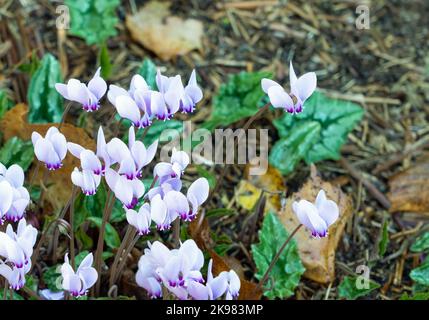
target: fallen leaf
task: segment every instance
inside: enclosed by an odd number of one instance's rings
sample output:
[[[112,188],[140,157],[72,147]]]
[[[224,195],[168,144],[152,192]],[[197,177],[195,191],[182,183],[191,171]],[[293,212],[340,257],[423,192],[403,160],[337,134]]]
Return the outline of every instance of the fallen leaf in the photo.
[[[278,212],[281,208],[280,197],[280,193],[286,193],[286,188],[284,184],[283,179],[279,171],[273,167],[268,165],[267,172],[263,175],[248,175],[249,166],[246,166],[245,173],[246,180],[241,180],[235,195],[237,203],[245,209],[250,211],[254,208],[258,201],[263,190],[267,191],[266,194],[267,200],[265,208],[265,212],[270,211]]]
[[[3,134],[4,140],[8,140],[13,137],[17,137],[23,140],[30,140],[32,132],[36,131],[45,136],[48,129],[52,126],[58,126],[54,123],[42,124],[31,124],[27,122],[28,107],[24,104],[18,104],[8,111],[0,121],[0,130]],[[55,210],[61,209],[70,197],[72,186],[70,175],[73,169],[80,166],[80,161],[68,153],[63,163],[63,168],[49,174],[48,186],[45,199],[49,201]],[[82,128],[78,128],[68,123],[64,123],[61,129],[62,133],[66,136],[67,141],[79,143],[84,147],[95,151],[95,143]],[[39,170],[38,174],[35,180],[35,184],[41,185],[44,170]],[[27,175],[27,177],[32,177],[34,173],[35,165]],[[34,159],[36,164],[37,158]]]
[[[322,180],[317,174],[316,166],[311,166],[311,175],[309,179],[302,187],[299,191],[291,195],[287,200],[285,208],[279,213],[279,217],[289,234],[298,226],[299,222],[295,214],[292,210],[292,202],[304,199],[313,202],[321,189],[325,190],[328,198],[334,201],[338,204],[340,211],[340,216],[336,223],[330,227],[328,237],[320,239],[315,239],[311,237],[309,231],[302,228],[296,233],[295,237],[301,259],[306,269],[304,276],[307,278],[320,283],[329,283],[335,279],[335,252],[346,223],[353,214],[351,197],[343,193],[339,187],[334,186],[330,183]]]
[[[148,3],[134,15],[127,15],[126,20],[126,25],[131,34],[132,38],[159,56],[162,60],[169,60],[178,55],[183,55],[195,49],[202,49],[203,24],[199,21],[194,19],[188,19],[184,20],[176,16],[172,16],[169,8],[171,4],[167,2],[162,2],[152,1]]]
[[[429,191],[428,187],[429,173],[429,154],[426,154],[417,161],[415,165],[393,176],[389,180],[389,186],[390,190],[387,196],[391,203],[390,212],[406,211],[424,213],[429,214]]]

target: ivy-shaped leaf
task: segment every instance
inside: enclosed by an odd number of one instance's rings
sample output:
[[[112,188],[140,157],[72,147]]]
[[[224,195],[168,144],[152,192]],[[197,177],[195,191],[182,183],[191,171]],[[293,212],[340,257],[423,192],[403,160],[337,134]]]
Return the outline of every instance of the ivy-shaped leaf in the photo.
[[[25,172],[28,169],[33,161],[34,157],[33,145],[31,141],[24,141],[17,137],[13,137],[7,141],[0,150],[0,162],[4,164],[7,168],[13,164],[17,164],[22,167]]]
[[[105,237],[104,239],[107,246],[112,249],[118,248],[120,245],[121,240],[117,232],[113,226],[109,223],[107,223],[106,226],[105,233]],[[101,227],[102,223],[102,218],[96,217],[88,217],[87,220],[92,222],[93,223],[99,228]]]
[[[265,290],[264,294],[270,299],[277,298],[286,298],[292,296],[300,280],[301,275],[304,273],[305,269],[300,259],[297,247],[296,242],[292,239],[283,252],[269,275],[275,281],[272,284],[270,280],[265,284]],[[257,268],[256,278],[261,279],[276,254],[289,235],[277,216],[273,213],[269,213],[264,219],[262,228],[259,233],[260,242],[252,247],[253,258]]]
[[[380,287],[380,285],[374,281],[365,279],[365,281],[369,281],[365,284],[368,284],[367,287],[364,286],[358,276],[346,276],[337,288],[338,292],[338,297],[351,300],[357,299],[358,297],[362,297],[367,295],[374,290]]]
[[[39,68],[36,71],[31,78],[28,93],[28,100],[29,106],[28,121],[31,123],[53,123],[61,121],[63,110],[63,100],[55,88],[55,84],[62,81],[60,65],[56,58],[50,54],[46,54],[41,61]]]
[[[429,250],[429,232],[425,232],[425,233],[416,239],[416,240],[412,245],[410,249],[411,251],[416,252],[424,252]]]
[[[410,278],[418,284],[424,286],[429,286],[429,255],[422,264],[418,267],[414,269],[410,272]]]
[[[157,67],[156,66],[149,58],[145,58],[138,72],[146,81],[146,82],[150,87],[153,91],[157,89],[156,80]]]
[[[324,160],[338,160],[340,157],[340,148],[346,141],[348,134],[362,118],[363,114],[363,109],[358,105],[351,102],[329,98],[320,92],[316,91],[306,103],[304,111],[301,114],[293,115],[286,113],[280,118],[274,121],[274,126],[277,128],[280,138],[273,147],[270,156],[270,161],[272,165],[276,167],[284,174],[288,174],[293,171],[300,160],[304,160],[308,164]],[[299,147],[300,142],[305,144]]]
[[[210,119],[202,126],[208,129],[212,130],[221,125],[225,127],[237,121],[254,115],[260,107],[260,101],[265,95],[261,88],[261,84],[260,83],[262,78],[270,78],[271,74],[267,72],[242,72],[230,76],[229,81],[221,86],[218,93],[213,99],[212,113]]]
[[[96,44],[100,45],[105,42],[108,38],[117,34],[115,27],[118,22],[118,19],[115,12],[120,2],[119,0],[66,0],[65,4],[69,7],[71,20],[71,25],[70,34],[83,38],[88,45]]]

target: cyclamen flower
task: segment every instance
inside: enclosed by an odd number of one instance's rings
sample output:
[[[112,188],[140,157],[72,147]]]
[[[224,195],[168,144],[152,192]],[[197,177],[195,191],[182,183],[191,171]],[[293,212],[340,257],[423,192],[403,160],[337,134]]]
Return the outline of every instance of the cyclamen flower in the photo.
[[[159,178],[160,185],[167,180],[171,178],[176,178],[176,177],[180,178],[187,166],[189,165],[190,161],[188,154],[184,151],[179,151],[173,148],[170,163],[166,162],[161,162],[156,165],[154,169],[154,176]]]
[[[96,269],[92,267],[93,261],[93,256],[90,252],[82,261],[79,266],[75,273],[69,262],[68,255],[65,255],[65,261],[61,268],[62,282],[62,286],[64,290],[69,292],[74,297],[79,297],[87,294],[88,289],[92,287],[96,283],[98,276]]]
[[[94,195],[96,193],[97,189],[100,184],[101,180],[101,176],[93,173],[93,171],[85,170],[80,171],[78,168],[74,168],[73,172],[71,174],[71,179],[73,184],[81,188],[83,193],[88,196]]]
[[[95,154],[92,150],[86,149],[78,144],[69,142],[67,144],[68,149],[72,155],[81,160],[81,168],[86,171],[91,171],[95,175],[104,175],[106,167],[110,167],[112,161],[109,156],[107,152],[107,147],[102,127],[100,127],[98,131],[97,140],[97,149]],[[102,164],[101,159],[103,162]]]
[[[98,68],[93,78],[89,81],[88,86],[76,79],[70,79],[67,84],[63,84],[59,83],[55,84],[56,89],[64,98],[68,100],[77,102],[82,105],[83,110],[90,112],[95,111],[99,109],[99,102],[106,92],[107,88],[107,85],[105,81],[100,75],[101,68]]]
[[[139,235],[144,235],[149,234],[150,230],[151,220],[151,209],[150,205],[146,203],[146,204],[142,205],[138,212],[132,209],[128,209],[126,212],[126,217],[129,224],[133,226],[137,229]]]
[[[126,208],[130,209],[134,208],[137,204],[140,198],[144,195],[145,189],[143,182],[137,179],[130,180],[123,176],[119,174],[111,168],[107,168],[105,177],[107,183],[109,187],[114,193],[117,199],[119,199]]]
[[[10,288],[14,290],[19,290],[24,287],[26,282],[25,275],[30,271],[31,267],[31,263],[26,264],[23,268],[18,268],[15,266],[9,266],[2,261],[0,261],[0,275],[1,275],[8,281],[9,285]]]
[[[13,201],[14,191],[12,187],[8,181],[4,180],[0,182],[0,224],[2,224],[5,216],[9,211],[11,207]]]
[[[37,231],[34,227],[29,224],[28,225],[24,219],[21,219],[18,224],[16,234],[13,230],[10,224],[7,226],[6,233],[0,231],[0,256],[4,257],[6,261],[11,262],[13,266],[19,269],[24,267],[31,262],[31,256],[33,252],[33,248],[37,237]]]
[[[177,213],[168,210],[166,203],[162,200],[160,195],[156,195],[151,201],[150,205],[152,210],[151,211],[151,216],[152,220],[156,223],[158,230],[163,231],[171,229],[171,224],[177,217]]]
[[[174,212],[174,216],[175,215],[179,216],[182,220],[187,221],[192,221],[195,217],[198,212],[199,206],[208,198],[209,192],[209,186],[208,182],[206,178],[200,178],[191,184],[188,190],[186,197],[180,192],[174,190],[169,192],[165,195],[164,200],[167,205],[169,212]],[[190,202],[192,209],[188,206]]]
[[[132,78],[129,91],[115,85],[109,85],[108,99],[115,107],[120,116],[131,121],[136,128],[143,128],[149,126],[151,123],[151,117],[152,113],[151,108],[153,90],[152,92],[143,77],[139,75],[136,75]]]
[[[8,220],[13,222],[17,222],[23,217],[25,210],[28,205],[30,201],[30,196],[26,188],[23,187],[24,181],[24,171],[20,166],[15,164],[6,169],[3,164],[0,163],[0,181],[8,182],[13,189],[8,188],[7,184],[3,184],[2,198],[4,197],[2,205],[0,205],[0,221],[4,217]],[[10,190],[12,190],[12,202],[9,206],[9,204]],[[5,210],[5,206],[8,206],[9,208]]]
[[[55,170],[61,168],[62,162],[66,156],[67,152],[67,142],[65,136],[55,127],[50,127],[47,132],[45,137],[42,137],[39,133],[35,132],[32,133],[32,141],[34,148],[35,154],[38,160],[45,163],[46,167],[50,170]]]
[[[186,87],[183,86],[180,75],[173,77],[169,78],[161,75],[159,69],[158,71],[156,79],[158,87],[160,90],[160,92],[164,94],[164,98],[167,104],[172,110],[176,110],[180,111],[184,113],[188,113],[193,112],[197,103],[202,100],[203,94],[197,83],[195,70],[192,71],[190,78]]]
[[[320,190],[317,196],[314,204],[306,200],[301,200],[292,204],[292,208],[301,224],[310,230],[313,237],[326,237],[328,234],[328,228],[339,218],[339,209],[337,204],[333,201],[326,198],[325,190]]]
[[[228,272],[224,271],[220,273],[217,277],[213,277],[212,270],[212,264],[213,262],[211,258],[208,268],[207,281],[205,285],[199,282],[193,282],[189,283],[187,289],[189,294],[193,299],[198,300],[215,300],[217,299],[226,293],[226,300],[236,299],[238,297],[241,284],[240,279],[233,269]]]
[[[107,145],[107,152],[112,162],[111,164],[119,163],[120,165],[118,173],[125,176],[127,179],[132,180],[141,177],[141,172],[144,166],[145,166],[151,162],[155,156],[158,142],[157,140],[146,149],[145,145],[140,141],[136,141],[134,127],[129,128],[128,146],[121,140],[117,138],[113,138]]]
[[[316,89],[317,81],[316,73],[312,72],[307,73],[298,78],[297,78],[291,62],[290,63],[290,80],[291,92],[289,95],[281,85],[274,81],[266,78],[262,79],[261,84],[263,91],[268,94],[272,106],[276,108],[283,108],[289,113],[293,114],[302,112],[305,101],[309,98]]]

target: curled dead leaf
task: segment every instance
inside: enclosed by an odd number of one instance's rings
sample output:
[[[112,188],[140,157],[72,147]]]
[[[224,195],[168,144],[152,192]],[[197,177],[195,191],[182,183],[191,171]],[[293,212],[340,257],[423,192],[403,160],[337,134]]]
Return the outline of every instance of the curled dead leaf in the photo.
[[[194,19],[188,19],[184,20],[176,16],[172,16],[169,9],[171,3],[165,2],[152,1],[147,4],[135,14],[126,16],[126,25],[131,34],[132,38],[142,44],[143,46],[152,51],[164,60],[169,60],[178,55],[183,55],[195,49],[202,49],[203,24],[199,21]]]
[[[52,126],[57,126],[58,124],[51,123],[49,124],[31,124],[27,122],[28,107],[24,104],[18,104],[8,111],[0,121],[0,129],[3,134],[4,139],[7,140],[15,136],[25,140],[30,140],[32,132],[36,131],[45,136],[48,129]],[[61,169],[49,174],[48,181],[48,186],[45,199],[49,201],[55,210],[61,209],[70,197],[72,186],[70,175],[73,169],[80,166],[80,161],[69,153],[63,162],[63,166]],[[66,137],[67,141],[76,142],[89,149],[95,150],[95,143],[82,128],[78,128],[68,123],[64,123],[61,130]],[[40,186],[43,179],[43,170],[39,170],[34,183]],[[34,165],[27,177],[32,177],[34,173],[35,167]]]
[[[416,164],[405,170],[393,176],[389,180],[389,186],[390,190],[387,196],[391,203],[390,211],[393,212],[404,211],[424,213],[429,214],[429,190],[428,186],[429,176],[429,153],[419,159]]]
[[[317,174],[316,168],[312,166],[310,178],[308,180],[299,191],[291,195],[287,200],[285,208],[279,212],[279,217],[289,234],[298,226],[299,222],[295,214],[292,209],[292,202],[304,199],[313,202],[321,189],[325,190],[327,197],[338,204],[340,211],[340,216],[336,223],[330,227],[328,237],[320,239],[315,239],[311,237],[308,231],[302,228],[297,232],[294,238],[297,242],[299,253],[306,270],[304,276],[307,278],[320,283],[328,283],[334,280],[335,276],[335,254],[337,246],[342,235],[347,221],[349,220],[353,213],[351,197],[343,193],[340,188],[322,180]]]

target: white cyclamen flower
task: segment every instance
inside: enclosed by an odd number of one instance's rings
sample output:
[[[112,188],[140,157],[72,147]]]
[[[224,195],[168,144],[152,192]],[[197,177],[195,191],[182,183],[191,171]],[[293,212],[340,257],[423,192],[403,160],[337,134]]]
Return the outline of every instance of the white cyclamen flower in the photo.
[[[317,196],[314,204],[306,200],[301,200],[292,204],[292,208],[301,224],[310,230],[313,237],[326,237],[328,234],[328,228],[339,218],[339,209],[337,204],[333,201],[326,198],[325,190],[320,190]]]
[[[100,75],[101,68],[98,68],[93,78],[89,81],[88,86],[76,79],[70,79],[67,84],[63,84],[59,83],[55,84],[56,89],[64,98],[68,100],[77,102],[81,104],[83,109],[88,112],[95,111],[99,109],[99,102],[106,92],[107,89],[107,85],[104,79]]]
[[[98,276],[97,271],[92,267],[93,261],[93,256],[90,252],[82,261],[79,266],[75,273],[73,269],[69,262],[68,255],[66,254],[64,263],[61,267],[62,283],[62,288],[70,293],[73,297],[79,297],[87,294],[88,289],[94,285],[97,280]]]
[[[35,154],[38,160],[45,163],[46,167],[50,170],[54,170],[58,169],[62,166],[62,162],[66,156],[67,152],[67,142],[65,136],[55,127],[50,127],[47,132],[45,137],[42,137],[39,133],[35,132],[32,133],[32,141],[34,148]]]
[[[289,95],[281,85],[274,81],[266,78],[262,79],[261,84],[263,91],[268,94],[271,103],[274,108],[281,108],[288,112],[293,114],[302,112],[305,101],[312,95],[316,88],[317,84],[317,78],[314,72],[307,73],[298,78],[297,78],[291,62],[290,63],[290,81],[291,91]]]

